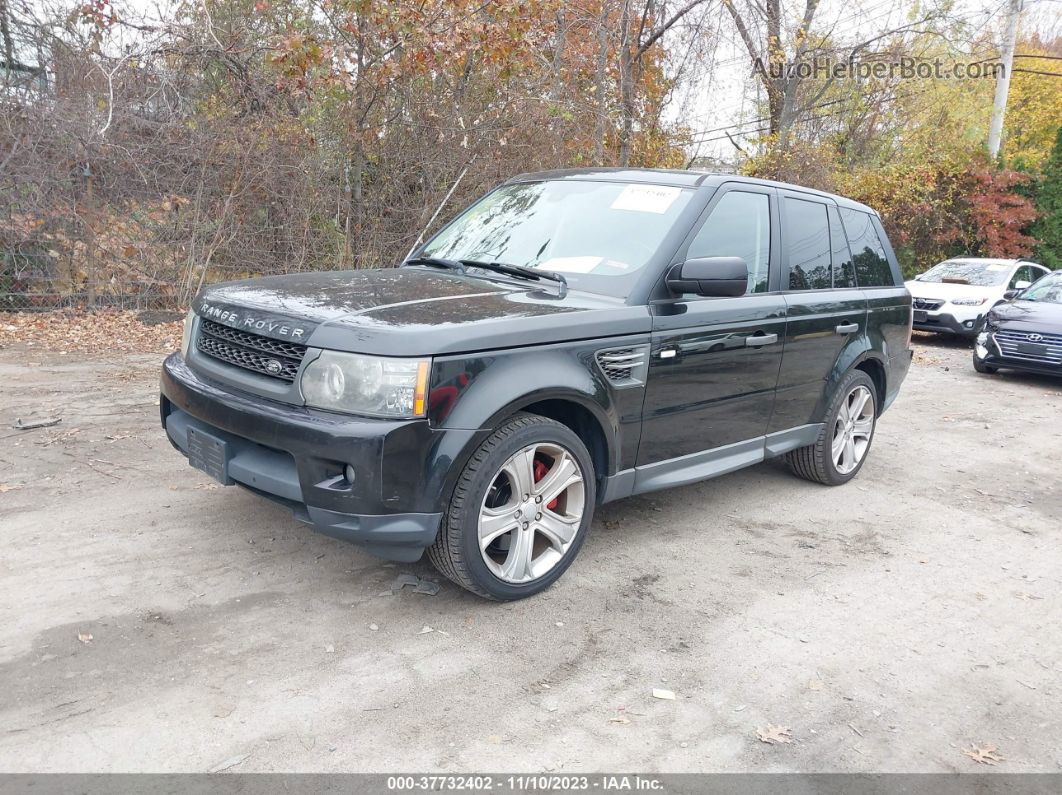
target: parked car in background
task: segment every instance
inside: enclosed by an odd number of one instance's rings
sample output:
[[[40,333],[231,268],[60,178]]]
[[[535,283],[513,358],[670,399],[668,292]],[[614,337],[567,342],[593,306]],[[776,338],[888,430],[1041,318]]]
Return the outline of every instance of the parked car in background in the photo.
[[[1026,260],[974,258],[956,258],[943,261],[905,284],[913,297],[914,329],[946,333],[974,338],[981,329],[986,314],[993,306],[1002,301],[1007,291],[1026,288],[1049,271],[1039,264]]]
[[[988,314],[984,330],[977,336],[973,356],[973,367],[980,373],[991,374],[1002,368],[1023,370],[1051,375],[1062,375],[1062,271],[1054,271],[1043,277],[1030,287],[1008,296],[1009,300],[994,307]]]

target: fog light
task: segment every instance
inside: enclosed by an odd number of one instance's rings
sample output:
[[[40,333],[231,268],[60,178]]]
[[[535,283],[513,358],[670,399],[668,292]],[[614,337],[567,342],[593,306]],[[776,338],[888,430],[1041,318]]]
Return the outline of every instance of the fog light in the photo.
[[[972,329],[974,326],[974,321],[972,320],[968,320],[963,323],[964,328]]]
[[[344,475],[346,479],[349,483],[353,484],[355,479],[355,472],[352,466],[348,464],[344,469]]]

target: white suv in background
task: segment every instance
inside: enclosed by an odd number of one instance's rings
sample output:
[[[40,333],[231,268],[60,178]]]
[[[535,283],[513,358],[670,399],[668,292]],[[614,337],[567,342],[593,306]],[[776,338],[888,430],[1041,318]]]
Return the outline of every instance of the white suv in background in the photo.
[[[989,310],[1005,298],[1007,292],[1025,288],[1050,271],[1037,263],[1021,259],[953,258],[940,263],[905,284],[913,297],[914,328],[919,330],[948,333],[972,338],[976,336]]]

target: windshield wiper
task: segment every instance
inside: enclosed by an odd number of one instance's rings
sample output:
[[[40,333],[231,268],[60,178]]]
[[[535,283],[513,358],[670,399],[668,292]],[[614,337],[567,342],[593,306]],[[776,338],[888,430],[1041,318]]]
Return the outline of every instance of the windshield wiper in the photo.
[[[465,264],[461,261],[438,257],[428,256],[418,256],[405,260],[402,264],[403,266],[412,265],[424,265],[449,269],[459,272],[463,275],[466,271]]]
[[[567,295],[567,280],[562,274],[554,272],[537,270],[523,266],[494,262],[486,262],[466,259],[460,261],[463,265],[492,271],[515,277],[538,281],[544,280],[553,282],[558,285],[558,295],[561,299]]]

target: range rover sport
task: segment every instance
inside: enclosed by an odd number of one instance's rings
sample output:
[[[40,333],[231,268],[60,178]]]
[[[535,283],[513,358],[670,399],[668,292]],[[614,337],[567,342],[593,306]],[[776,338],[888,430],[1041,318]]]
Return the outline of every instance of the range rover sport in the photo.
[[[171,442],[197,467],[225,484],[237,484],[288,507],[312,528],[396,561],[414,561],[424,553],[448,579],[486,598],[509,600],[536,594],[562,576],[586,538],[596,504],[698,481],[783,455],[799,477],[829,485],[844,485],[866,462],[879,415],[893,402],[910,365],[911,300],[879,218],[872,209],[844,198],[780,183],[682,171],[598,169],[519,175],[478,200],[395,268],[295,274],[214,285],[203,289],[187,318],[182,351],[166,359],[161,376],[161,420]]]

